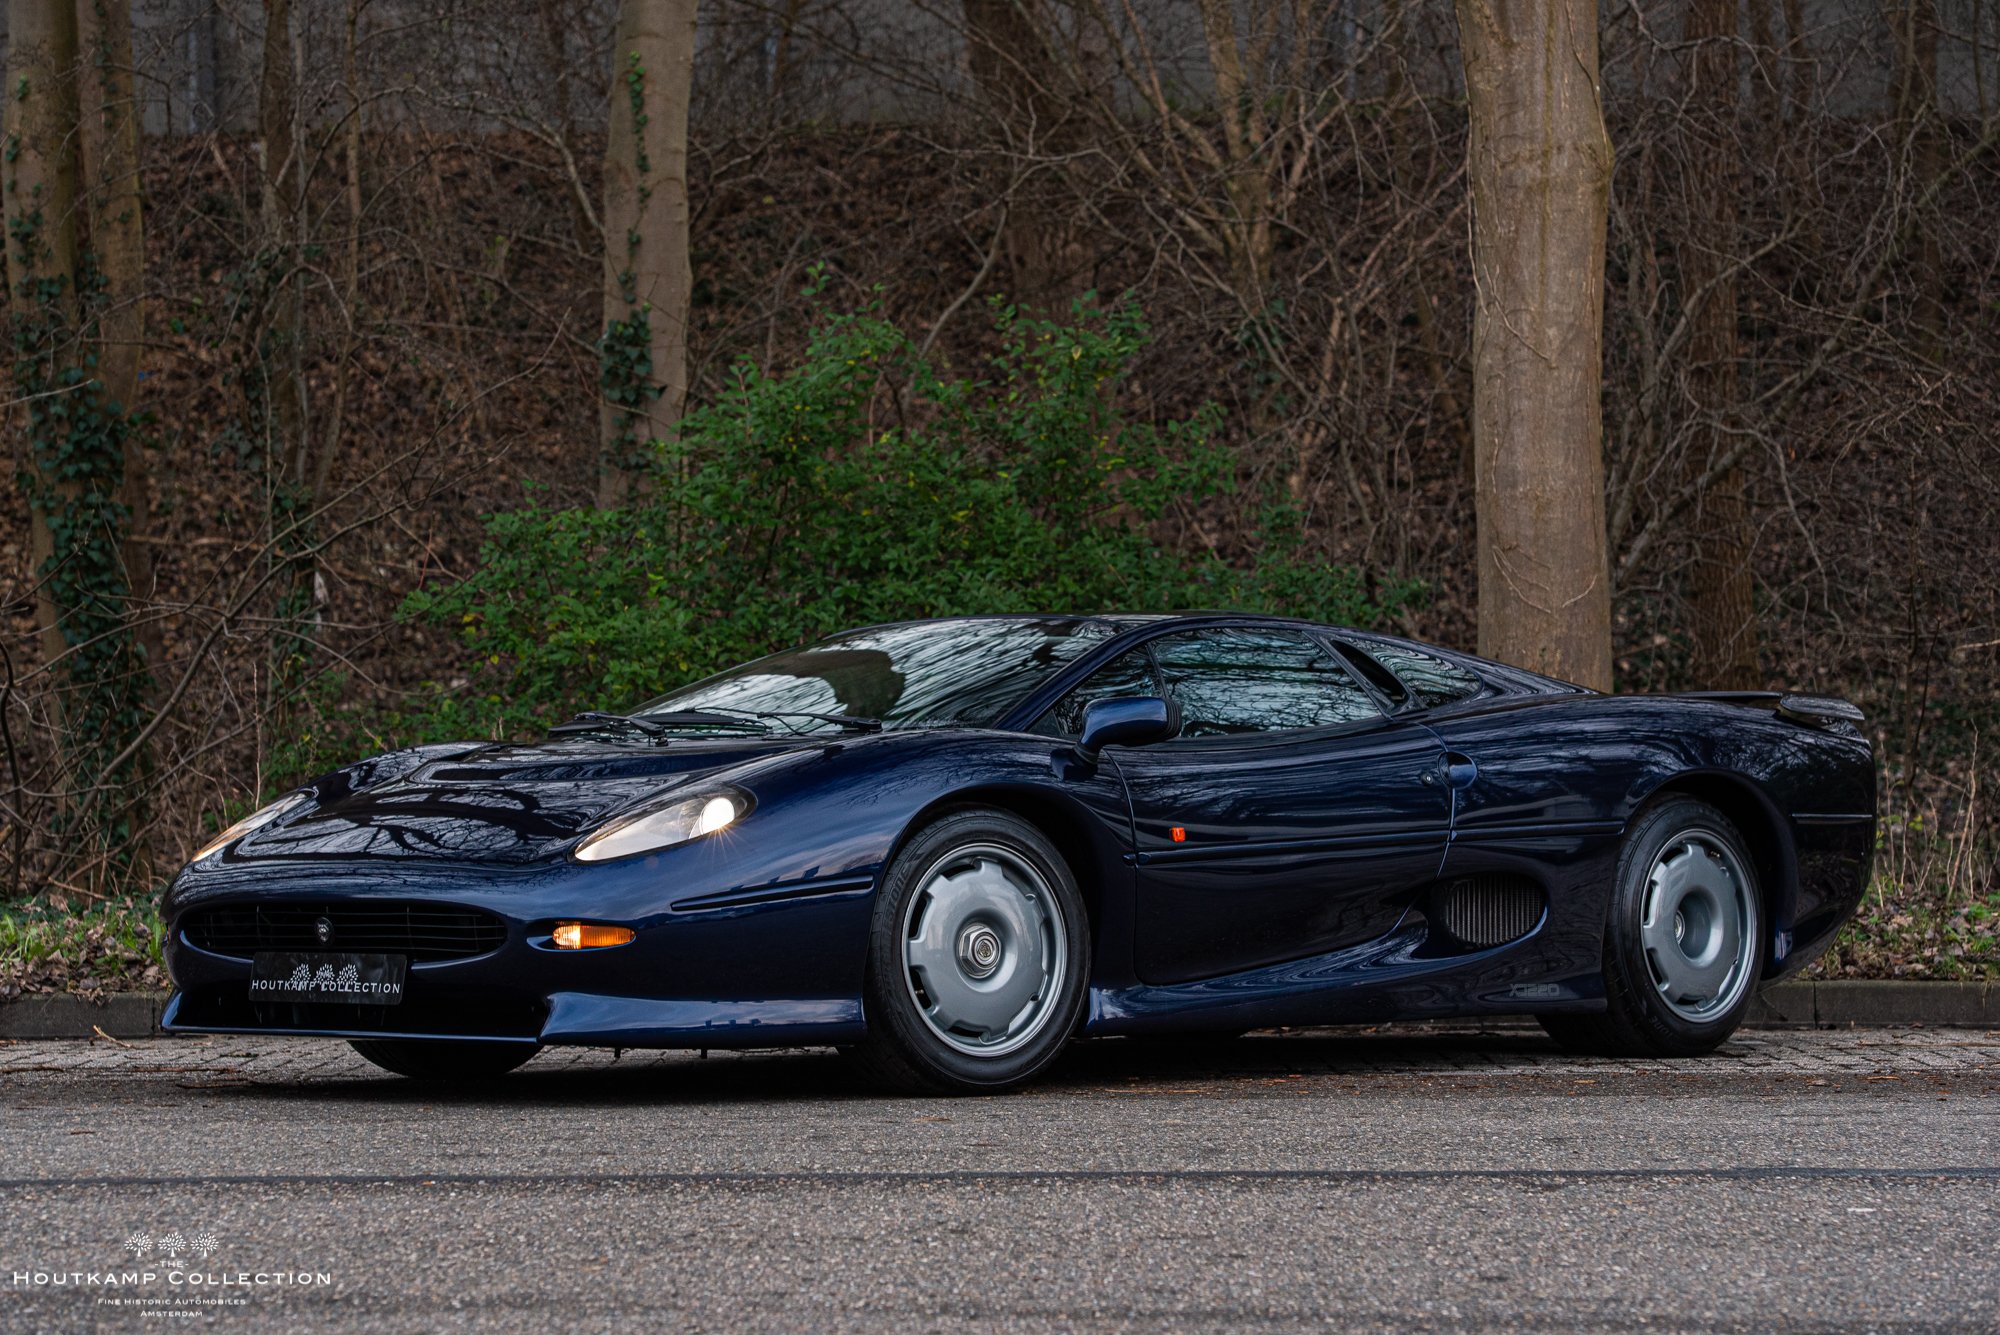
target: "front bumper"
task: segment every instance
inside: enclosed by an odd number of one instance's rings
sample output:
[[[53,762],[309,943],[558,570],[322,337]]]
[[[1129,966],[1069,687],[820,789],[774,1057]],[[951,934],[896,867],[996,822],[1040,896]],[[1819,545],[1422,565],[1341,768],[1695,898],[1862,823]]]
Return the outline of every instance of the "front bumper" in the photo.
[[[661,907],[659,889],[636,895],[630,884],[644,864],[615,869],[562,865],[532,871],[413,873],[398,866],[392,875],[275,867],[253,877],[240,870],[196,891],[178,886],[168,905],[167,965],[177,988],[161,1021],[167,1031],[498,1041],[636,1047],[757,1047],[850,1042],[864,1033],[860,997],[873,878],[855,874],[749,889],[682,908]],[[396,900],[484,909],[505,924],[505,938],[496,948],[470,958],[410,962],[403,998],[393,1006],[251,999],[251,954],[203,949],[184,930],[193,910],[241,904],[379,904]],[[625,946],[560,952],[547,945],[550,926],[565,918],[632,927],[636,937]]]

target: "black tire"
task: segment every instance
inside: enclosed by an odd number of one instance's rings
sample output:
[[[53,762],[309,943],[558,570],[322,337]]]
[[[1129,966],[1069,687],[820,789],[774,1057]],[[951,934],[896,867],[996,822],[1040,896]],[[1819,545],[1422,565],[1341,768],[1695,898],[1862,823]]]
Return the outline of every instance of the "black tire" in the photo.
[[[524,1064],[540,1050],[534,1044],[469,1041],[384,1039],[380,1040],[350,1040],[354,1050],[371,1063],[395,1074],[422,1081],[473,1081],[498,1078]]]
[[[1697,1056],[1711,1052],[1736,1030],[1754,997],[1767,953],[1763,892],[1752,855],[1735,826],[1718,810],[1693,798],[1673,796],[1647,807],[1633,821],[1620,853],[1605,936],[1604,970],[1607,1010],[1592,1014],[1553,1014],[1539,1017],[1544,1030],[1566,1050],[1596,1055],[1663,1057]],[[1709,866],[1723,868],[1721,878],[1705,878],[1732,891],[1709,908],[1714,896],[1702,898],[1701,915],[1717,910],[1734,927],[1717,927],[1704,918],[1699,931],[1739,932],[1730,970],[1704,1002],[1697,987],[1668,998],[1677,983],[1696,973],[1694,958],[1661,953],[1679,948],[1681,914],[1676,913],[1672,944],[1662,947],[1660,933],[1649,948],[1644,929],[1655,872],[1670,878],[1671,864],[1698,855]],[[1696,900],[1687,903],[1688,934],[1695,934]]]
[[[867,1037],[847,1054],[869,1081],[903,1093],[970,1094],[1002,1092],[1034,1077],[1058,1056],[1076,1028],[1085,997],[1090,964],[1090,936],[1085,907],[1070,868],[1050,840],[1027,821],[1005,811],[972,807],[946,814],[918,832],[893,859],[876,896],[864,985]],[[940,990],[1033,988],[1018,1032],[966,1030],[947,1040],[939,1024],[951,1018],[943,1001],[924,1006],[926,973],[910,963],[911,953],[943,935],[956,941],[958,975],[942,979]],[[1033,915],[1025,932],[1012,920],[998,924],[993,961],[968,959],[966,942],[989,918],[985,904],[954,908],[947,886],[959,876],[985,876],[995,866]],[[993,1053],[964,1049],[991,1041]],[[986,966],[991,977],[962,972]]]

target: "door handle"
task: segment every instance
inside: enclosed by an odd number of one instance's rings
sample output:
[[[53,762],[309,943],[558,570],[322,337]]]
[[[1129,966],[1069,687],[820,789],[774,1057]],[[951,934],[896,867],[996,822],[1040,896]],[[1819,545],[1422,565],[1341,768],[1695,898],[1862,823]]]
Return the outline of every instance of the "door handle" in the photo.
[[[1478,768],[1475,762],[1469,757],[1457,752],[1447,752],[1441,760],[1440,767],[1444,780],[1452,789],[1461,790],[1471,785],[1477,778]]]

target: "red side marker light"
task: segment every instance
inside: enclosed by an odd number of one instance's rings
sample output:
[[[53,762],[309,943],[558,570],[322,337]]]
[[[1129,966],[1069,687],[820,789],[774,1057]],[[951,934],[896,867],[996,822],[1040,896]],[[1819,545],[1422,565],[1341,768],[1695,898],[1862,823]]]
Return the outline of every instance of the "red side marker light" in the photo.
[[[1170,837],[1173,842],[1177,843],[1184,842],[1186,838],[1186,832],[1184,827],[1178,826],[1174,826],[1170,828]]]

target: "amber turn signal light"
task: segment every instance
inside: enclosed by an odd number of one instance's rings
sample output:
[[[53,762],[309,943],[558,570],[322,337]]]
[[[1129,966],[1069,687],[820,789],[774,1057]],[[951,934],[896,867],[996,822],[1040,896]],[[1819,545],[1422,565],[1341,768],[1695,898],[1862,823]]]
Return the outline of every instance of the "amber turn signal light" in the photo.
[[[636,935],[630,928],[572,922],[557,924],[552,934],[553,943],[559,949],[589,949],[617,946],[630,943]]]

